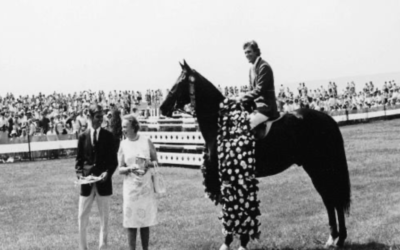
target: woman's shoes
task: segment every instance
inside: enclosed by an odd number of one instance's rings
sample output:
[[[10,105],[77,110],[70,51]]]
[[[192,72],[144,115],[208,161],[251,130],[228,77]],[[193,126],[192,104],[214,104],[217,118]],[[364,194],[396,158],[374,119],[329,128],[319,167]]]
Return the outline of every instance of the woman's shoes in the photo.
[[[229,246],[228,246],[225,244],[223,244],[220,248],[219,250],[229,250]]]

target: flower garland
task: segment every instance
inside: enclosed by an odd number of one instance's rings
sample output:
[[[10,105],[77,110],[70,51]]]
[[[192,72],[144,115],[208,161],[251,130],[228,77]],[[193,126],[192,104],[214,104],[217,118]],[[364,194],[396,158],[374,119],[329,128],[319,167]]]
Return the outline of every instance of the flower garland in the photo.
[[[248,112],[242,110],[240,106],[236,101],[226,98],[220,105],[220,110],[218,136],[218,148],[219,178],[221,185],[221,197],[222,211],[220,219],[223,225],[223,234],[242,235],[248,234],[251,239],[258,238],[260,233],[259,228],[260,224],[257,217],[260,216],[259,201],[257,196],[258,186],[258,181],[255,177],[255,141],[253,136],[250,131]]]

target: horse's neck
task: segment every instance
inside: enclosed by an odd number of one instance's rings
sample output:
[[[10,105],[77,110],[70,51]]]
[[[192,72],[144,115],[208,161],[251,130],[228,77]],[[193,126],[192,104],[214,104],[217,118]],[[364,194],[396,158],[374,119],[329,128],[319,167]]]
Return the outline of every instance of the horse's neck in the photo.
[[[208,82],[205,78],[200,84],[196,85],[196,91],[195,89],[196,97],[195,95],[196,101],[196,113],[198,118],[203,118],[211,116],[218,113],[219,105],[225,98],[222,94],[212,83]]]
[[[215,143],[217,135],[218,127],[218,117],[219,105],[225,98],[222,94],[216,87],[206,80],[201,83],[201,85],[197,85],[196,90],[196,112],[197,118],[199,125],[200,130],[206,142],[206,144],[210,151]]]

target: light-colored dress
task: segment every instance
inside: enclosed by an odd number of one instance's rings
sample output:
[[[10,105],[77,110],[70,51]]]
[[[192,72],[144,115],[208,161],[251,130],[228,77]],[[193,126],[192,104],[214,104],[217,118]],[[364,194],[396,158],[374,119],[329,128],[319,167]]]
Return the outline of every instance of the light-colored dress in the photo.
[[[123,227],[128,228],[139,228],[152,226],[157,224],[157,203],[152,178],[153,167],[147,171],[146,175],[139,176],[134,173],[130,173],[124,176],[123,185]],[[149,152],[151,151],[148,138],[144,136],[140,135],[138,140],[132,141],[126,139],[121,142],[118,154],[119,166],[131,166],[136,163],[136,156],[143,157],[154,160],[155,152]]]

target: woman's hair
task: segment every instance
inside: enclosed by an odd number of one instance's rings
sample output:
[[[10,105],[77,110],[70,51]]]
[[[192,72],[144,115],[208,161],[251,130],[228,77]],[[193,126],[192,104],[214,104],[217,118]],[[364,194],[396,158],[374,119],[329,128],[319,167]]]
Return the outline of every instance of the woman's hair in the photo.
[[[131,114],[130,114],[123,116],[123,118],[124,120],[128,120],[130,123],[136,134],[139,131],[140,127],[140,125],[135,115]]]
[[[113,109],[111,110],[112,116],[110,120],[110,130],[115,137],[121,139],[122,137],[122,125],[121,114],[119,110],[117,109]]]
[[[59,122],[55,124],[54,127],[55,131],[57,135],[59,134],[63,134],[64,130],[64,124],[61,122]],[[61,125],[62,126],[62,130],[60,133],[58,130],[58,125]]]
[[[244,42],[243,49],[247,49],[245,48],[250,47],[259,57],[261,54],[261,52],[259,48],[257,43],[253,40],[249,41],[245,43]]]

